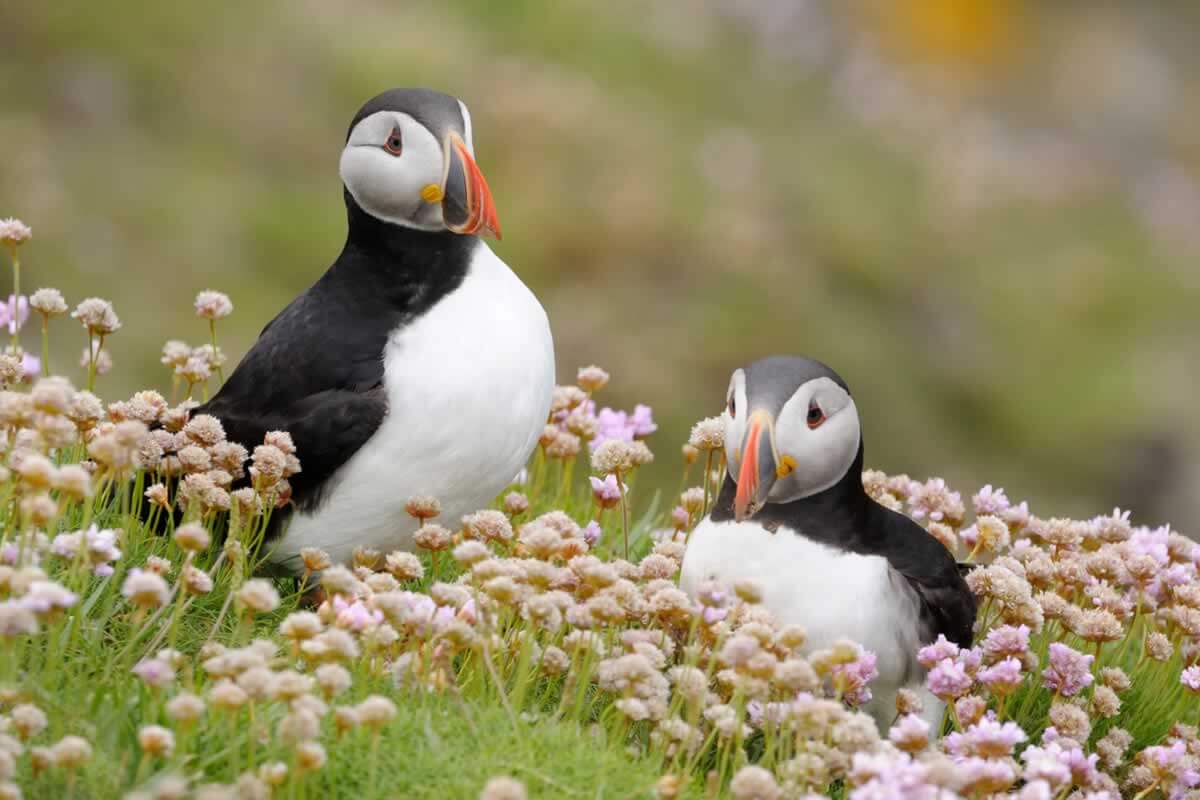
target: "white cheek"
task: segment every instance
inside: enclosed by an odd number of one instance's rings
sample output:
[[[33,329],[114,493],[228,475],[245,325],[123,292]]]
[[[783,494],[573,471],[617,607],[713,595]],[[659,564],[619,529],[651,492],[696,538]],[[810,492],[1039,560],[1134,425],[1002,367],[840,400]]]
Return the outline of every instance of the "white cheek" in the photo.
[[[736,476],[737,468],[740,460],[741,448],[745,434],[743,418],[732,418],[726,410],[721,416],[725,421],[725,447],[726,463],[731,475]]]
[[[840,481],[852,464],[858,450],[859,434],[856,416],[847,408],[817,429],[809,431],[808,451],[796,473],[797,488],[807,495],[824,491]]]
[[[440,203],[429,204],[422,199],[421,192],[429,184],[442,185],[444,159],[440,145],[429,132],[406,115],[381,112],[363,121],[354,131],[340,158],[339,171],[344,185],[361,208],[374,217],[392,223],[428,229],[443,228]],[[396,126],[400,129],[403,145],[402,154],[396,157],[379,146]]]
[[[399,164],[400,160],[378,148],[366,146],[350,146],[343,151],[339,171],[344,184],[354,198],[363,209],[374,216],[388,220],[407,219],[414,210],[413,198],[419,198],[419,189],[414,189],[408,176]]]
[[[813,495],[830,488],[844,477],[856,458],[860,441],[860,427],[857,412],[852,400],[816,429],[809,429],[806,420],[801,418],[800,413],[807,414],[808,396],[800,398],[794,407],[786,408],[777,430],[778,444],[783,452],[795,459],[797,467],[790,476],[777,482],[769,497],[777,503]]]
[[[738,373],[733,380],[733,396],[735,407],[738,413],[736,417],[731,417],[727,407],[722,416],[725,422],[725,444],[726,464],[731,475],[735,475],[740,461],[742,446],[745,434],[745,422],[747,411],[747,404],[744,375]]]

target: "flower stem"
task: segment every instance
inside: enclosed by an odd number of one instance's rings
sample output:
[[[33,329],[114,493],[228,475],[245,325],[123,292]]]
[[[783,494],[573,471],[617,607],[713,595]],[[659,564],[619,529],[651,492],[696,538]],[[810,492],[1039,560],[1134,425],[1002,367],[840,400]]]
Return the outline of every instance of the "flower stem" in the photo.
[[[217,364],[217,347],[215,329],[215,320],[211,319],[209,321],[210,333],[210,340],[213,350],[213,357],[219,382],[223,384],[224,381],[222,368],[218,362]]]
[[[704,497],[703,509],[701,513],[702,516],[708,513],[711,478],[712,456],[712,450],[706,450],[706,456],[705,467],[703,479]]]
[[[623,541],[624,557],[627,561],[629,557],[628,536],[629,538],[629,514],[625,486],[623,482],[621,473],[619,470],[615,472],[616,481],[620,490],[620,497],[622,513],[623,531]]]
[[[49,360],[48,315],[43,315],[42,326],[42,373],[44,377],[50,377]]]
[[[19,346],[19,332],[18,317],[20,306],[20,262],[18,251],[14,246],[12,251],[13,267],[13,294],[10,311],[11,343],[15,351]]]
[[[90,392],[94,390],[95,377],[96,373],[96,360],[97,352],[95,346],[95,338],[93,333],[89,329],[89,334],[88,353],[89,357],[88,366],[88,391]]]

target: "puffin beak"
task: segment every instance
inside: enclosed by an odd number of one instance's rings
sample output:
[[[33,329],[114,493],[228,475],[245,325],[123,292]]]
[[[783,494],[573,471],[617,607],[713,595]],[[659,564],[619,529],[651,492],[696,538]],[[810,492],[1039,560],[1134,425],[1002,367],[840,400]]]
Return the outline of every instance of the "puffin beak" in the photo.
[[[445,177],[441,202],[446,228],[456,233],[470,235],[485,231],[500,239],[501,233],[494,203],[486,181],[463,139],[455,131],[447,135],[445,146]]]
[[[780,472],[775,454],[773,440],[773,418],[766,410],[757,410],[750,417],[742,451],[734,505],[735,519],[740,522],[754,515],[764,504]]]

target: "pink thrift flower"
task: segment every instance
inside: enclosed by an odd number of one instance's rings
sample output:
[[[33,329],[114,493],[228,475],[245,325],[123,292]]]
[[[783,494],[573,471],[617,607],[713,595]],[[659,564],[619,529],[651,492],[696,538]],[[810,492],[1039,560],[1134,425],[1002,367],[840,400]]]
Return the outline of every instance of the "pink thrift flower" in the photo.
[[[651,407],[643,404],[636,405],[633,413],[629,418],[628,423],[635,438],[642,438],[655,432],[658,426],[653,421]]]
[[[931,728],[930,724],[916,714],[905,714],[898,719],[889,731],[888,738],[895,744],[900,745],[910,742],[919,742],[928,740]]]
[[[972,754],[988,758],[1006,757],[1011,755],[1014,747],[1027,739],[1026,734],[1017,723],[1010,721],[1002,723],[986,717],[967,729],[964,736],[967,747]]]
[[[1025,783],[1017,797],[1020,800],[1053,800],[1053,793],[1048,783],[1041,779]]]
[[[175,670],[170,664],[163,660],[156,658],[141,660],[132,668],[132,672],[148,686],[152,688],[161,688],[175,679]]]
[[[909,500],[912,510],[911,516],[917,520],[927,519],[940,522],[948,516],[954,519],[960,519],[965,511],[960,493],[949,490],[943,478],[934,478],[919,485]]]
[[[770,702],[764,703],[758,700],[752,700],[747,705],[746,710],[748,719],[751,726],[761,730],[766,724],[772,727],[778,727],[786,721],[791,711],[792,704],[783,702]]]
[[[111,529],[99,529],[94,524],[83,533],[94,574],[105,577],[113,574],[113,569],[109,563],[121,558],[122,552],[117,546],[118,531]]]
[[[631,414],[609,408],[602,408],[595,416],[597,424],[597,432],[591,443],[591,449],[596,449],[603,441],[612,440],[631,441],[645,437],[657,430],[657,426],[653,420],[651,407],[639,403]]]
[[[917,651],[917,659],[925,669],[932,669],[934,665],[946,658],[958,658],[958,645],[946,638],[946,634],[939,632],[937,641],[932,644],[926,645]]]
[[[428,633],[428,627],[432,622],[436,607],[434,601],[427,595],[405,591],[401,593],[405,604],[402,615],[404,625],[424,633]]]
[[[1026,501],[1023,501],[1017,505],[1011,506],[1000,514],[1001,518],[1012,527],[1019,530],[1028,526],[1032,516]]]
[[[591,484],[593,495],[601,505],[614,505],[620,501],[622,493],[615,475],[611,474],[602,479],[593,476],[589,478]]]
[[[952,658],[943,658],[929,672],[926,679],[927,688],[936,696],[945,701],[959,697],[969,692],[974,682],[963,667]]]
[[[1020,758],[1025,764],[1024,777],[1026,781],[1045,781],[1055,793],[1069,784],[1072,778],[1070,763],[1070,754],[1057,742],[1051,742],[1042,746],[1031,746],[1022,751]]]
[[[1196,577],[1197,569],[1195,565],[1191,564],[1172,564],[1162,576],[1164,582],[1169,586],[1176,587],[1188,584],[1194,581]]]
[[[464,621],[468,624],[473,625],[478,621],[477,611],[474,598],[469,598],[459,609],[456,616],[460,621]]]
[[[996,695],[1006,695],[1011,693],[1019,687],[1023,679],[1021,662],[1017,658],[1010,656],[996,664],[981,671],[977,675],[978,680]]]
[[[1164,793],[1172,800],[1183,798],[1188,790],[1200,784],[1200,772],[1190,765],[1187,746],[1183,740],[1175,740],[1169,745],[1152,746],[1145,749],[1143,755],[1149,766],[1161,780]]]
[[[1064,696],[1071,697],[1094,682],[1094,678],[1090,671],[1094,656],[1082,654],[1066,645],[1059,642],[1052,642],[1049,647],[1049,665],[1043,672],[1044,686],[1051,689]]]
[[[432,621],[433,628],[436,633],[444,632],[456,618],[456,613],[454,608],[450,606],[439,606],[435,612]]]
[[[729,597],[729,593],[721,584],[714,581],[706,581],[699,586],[697,592],[697,597],[702,604],[709,606],[720,606],[724,604]]]
[[[1083,750],[1077,747],[1070,747],[1067,751],[1067,763],[1072,775],[1072,780],[1076,785],[1085,786],[1093,784],[1098,777],[1098,767],[1099,755],[1095,753],[1085,754]]]
[[[855,707],[869,702],[872,696],[868,683],[878,676],[876,655],[858,646],[859,656],[855,661],[835,665],[830,672],[835,686],[841,688],[843,700]]]
[[[26,380],[32,380],[40,375],[42,367],[40,358],[30,353],[26,352],[22,354],[22,369]]]
[[[591,547],[599,541],[602,536],[602,529],[598,522],[592,519],[582,530],[582,535],[586,543]]]
[[[336,617],[336,624],[340,627],[359,632],[383,621],[383,613],[377,610],[372,611],[360,600],[349,603],[340,595],[334,595],[333,606]]]
[[[973,524],[968,527],[961,529],[958,533],[958,537],[965,546],[973,549],[978,542],[978,530],[977,525]]]
[[[1181,683],[1187,688],[1193,692],[1200,693],[1200,665],[1195,665],[1183,670],[1181,677]]]
[[[1153,529],[1143,527],[1135,528],[1128,541],[1132,555],[1147,555],[1151,557],[1161,565],[1166,566],[1169,562],[1169,555],[1168,544],[1170,533],[1169,525]]]
[[[633,430],[627,423],[628,415],[624,412],[605,407],[596,414],[597,426],[597,432],[591,443],[593,451],[602,443],[609,440],[633,441]]]
[[[958,761],[957,766],[960,773],[968,786],[977,784],[989,786],[1010,786],[1017,781],[1018,775],[1013,765],[1008,762],[988,759],[976,756],[969,756]]]
[[[702,616],[705,623],[711,625],[726,618],[728,609],[709,606],[704,606]]]
[[[46,580],[35,580],[30,585],[25,594],[19,598],[18,602],[26,608],[38,615],[48,614],[55,611],[65,610],[75,605],[78,600],[78,595],[55,582]]]
[[[1026,625],[1014,626],[1008,624],[991,629],[982,643],[983,652],[988,656],[994,658],[1008,656],[1020,657],[1028,651],[1029,646],[1030,628]]]
[[[1011,506],[1003,488],[993,489],[992,484],[987,484],[971,499],[977,516],[988,515],[1000,515]]]
[[[25,295],[18,296],[10,295],[6,303],[0,307],[0,325],[6,325],[11,336],[15,335],[23,327],[29,316],[29,308],[28,299]]]
[[[849,800],[890,800],[897,797],[906,800],[935,800],[948,796],[927,781],[928,768],[904,753],[898,755],[881,753],[873,754],[859,752],[854,754],[850,774],[851,781],[855,786],[848,794]]]

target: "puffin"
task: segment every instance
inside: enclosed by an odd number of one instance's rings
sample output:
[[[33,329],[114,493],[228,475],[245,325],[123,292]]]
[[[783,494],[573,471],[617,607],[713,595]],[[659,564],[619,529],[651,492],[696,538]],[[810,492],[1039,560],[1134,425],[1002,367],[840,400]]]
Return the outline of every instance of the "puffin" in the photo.
[[[443,518],[453,520],[487,506],[526,464],[548,417],[555,380],[554,348],[547,314],[533,293],[481,237],[501,238],[495,203],[475,157],[471,116],[464,101],[424,88],[397,88],[372,97],[353,116],[338,163],[349,228],[343,249],[323,275],[271,320],[216,394],[191,413],[214,415],[223,425],[228,439],[253,449],[271,430],[289,432],[302,470],[291,478],[292,502],[271,528],[265,549],[269,573],[298,575],[302,570],[302,548],[321,548],[336,563],[349,561],[357,546],[380,551],[411,550],[417,523],[404,512],[408,498],[428,495],[440,500]]]
[[[953,555],[918,523],[877,503],[867,494],[862,481],[864,449],[860,418],[847,383],[827,365],[805,357],[771,356],[734,371],[729,385],[724,420],[727,471],[711,511],[688,537],[680,578],[681,588],[695,598],[708,581],[728,586],[747,579],[761,587],[763,603],[778,624],[799,624],[807,631],[806,651],[830,648],[839,638],[854,641],[875,654],[878,677],[871,683],[872,697],[863,708],[885,732],[896,717],[896,694],[906,687],[922,699],[922,717],[939,731],[944,705],[924,687],[925,670],[917,661],[917,650],[942,636],[964,648],[972,643],[977,604]]]

